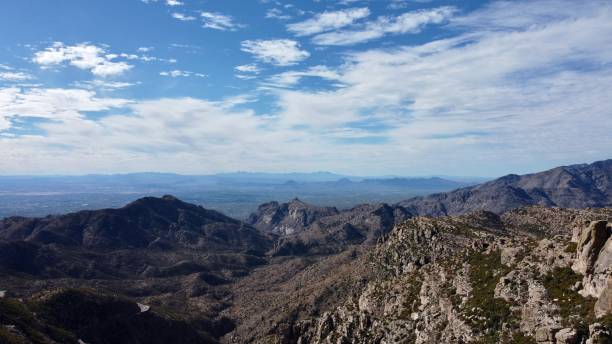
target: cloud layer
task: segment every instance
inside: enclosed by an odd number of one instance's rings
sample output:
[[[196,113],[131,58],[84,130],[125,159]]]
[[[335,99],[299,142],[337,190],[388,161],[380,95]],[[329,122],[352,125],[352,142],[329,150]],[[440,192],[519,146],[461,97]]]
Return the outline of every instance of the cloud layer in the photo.
[[[358,174],[452,174],[493,175],[509,171],[524,172],[561,164],[598,159],[612,155],[612,99],[609,95],[612,75],[612,4],[604,2],[545,1],[496,1],[470,13],[446,6],[376,16],[364,8],[350,8],[305,15],[286,27],[285,35],[249,39],[247,32],[235,43],[240,55],[226,68],[231,80],[254,86],[241,88],[235,96],[215,101],[190,97],[147,98],[112,94],[137,83],[111,79],[154,58],[138,54],[111,53],[111,47],[87,43],[73,44],[56,43],[32,53],[29,60],[42,68],[69,66],[90,72],[93,79],[61,88],[42,85],[15,86],[22,82],[38,79],[25,70],[0,65],[0,168],[5,174],[39,171],[42,165],[47,172],[121,172],[150,170],[197,173],[237,170],[329,170]],[[161,87],[178,83],[185,77],[204,76],[189,70],[201,70],[180,64],[153,71]],[[376,45],[376,39],[421,33],[432,24],[445,33],[406,45]],[[209,21],[210,28],[227,31],[238,28],[232,19],[221,20],[213,14],[199,19]],[[216,35],[237,35],[241,32],[212,32]],[[193,93],[208,95],[207,90],[194,89]],[[168,10],[165,1],[157,4]]]

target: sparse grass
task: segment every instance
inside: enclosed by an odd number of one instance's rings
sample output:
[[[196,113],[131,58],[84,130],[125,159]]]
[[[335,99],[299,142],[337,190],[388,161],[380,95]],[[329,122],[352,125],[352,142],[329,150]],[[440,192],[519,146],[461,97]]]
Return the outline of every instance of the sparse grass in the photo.
[[[0,325],[0,343],[13,344],[26,344],[26,342],[25,341],[9,332],[4,326]]]
[[[509,272],[509,268],[501,264],[501,255],[499,250],[488,255],[480,253],[474,253],[468,257],[468,262],[470,266],[469,276],[472,287],[472,293],[465,306],[468,321],[472,326],[476,330],[483,335],[480,341],[482,343],[499,343],[502,325],[513,321],[512,313],[510,309],[510,304],[502,299],[495,298],[494,293],[495,287],[501,277]]]
[[[398,318],[406,320],[410,318],[411,314],[415,309],[418,306],[417,301],[419,299],[419,295],[422,283],[417,276],[410,277],[405,285],[406,289],[405,289],[403,294],[404,298],[402,306],[402,310]]]
[[[577,243],[573,242],[569,242],[566,246],[564,250],[567,253],[575,253],[577,249]]]
[[[517,332],[513,335],[512,339],[507,343],[509,344],[536,344],[536,341],[534,337]]]
[[[570,267],[556,267],[551,272],[544,276],[542,281],[548,293],[550,299],[558,305],[560,309],[560,314],[563,320],[566,325],[583,326],[594,321],[594,316],[593,312],[595,300],[590,298],[585,298],[576,291],[570,289],[584,277],[574,272]]]
[[[14,325],[31,343],[47,343],[48,341],[43,333],[50,337],[54,340],[61,343],[73,343],[77,341],[68,331],[52,326],[36,318],[32,312],[28,309],[27,305],[14,299],[0,299],[0,323]],[[0,326],[0,342],[15,343],[22,343],[22,340],[5,329]]]

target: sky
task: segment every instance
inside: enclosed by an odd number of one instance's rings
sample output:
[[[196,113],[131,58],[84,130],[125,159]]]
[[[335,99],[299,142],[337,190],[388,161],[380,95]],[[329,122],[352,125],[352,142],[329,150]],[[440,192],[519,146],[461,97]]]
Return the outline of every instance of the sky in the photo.
[[[612,158],[612,1],[564,1],[310,0],[4,0],[0,5],[0,175],[118,173],[149,171],[201,174],[236,171],[287,172],[331,171],[351,175],[444,175],[495,176],[511,173],[528,173],[557,166]]]

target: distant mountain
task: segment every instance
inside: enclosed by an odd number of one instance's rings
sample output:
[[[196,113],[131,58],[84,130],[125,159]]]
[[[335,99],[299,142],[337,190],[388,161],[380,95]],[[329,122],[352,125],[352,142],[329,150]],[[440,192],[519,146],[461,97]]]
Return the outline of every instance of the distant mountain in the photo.
[[[589,207],[607,207],[612,206],[612,159],[588,164],[583,164],[558,167],[547,171],[519,176],[512,174],[475,186],[467,187],[448,192],[413,198],[398,203],[418,215],[425,215],[438,216],[463,214],[479,210],[486,210],[499,213],[527,205],[539,205],[550,207],[584,208]]]
[[[344,250],[351,245],[373,245],[380,238],[391,230],[395,224],[412,217],[411,213],[401,206],[390,206],[386,204],[364,204],[345,210],[339,211],[333,207],[318,207],[297,199],[281,204],[277,202],[271,202],[260,205],[258,210],[247,219],[248,223],[265,233],[269,233],[278,238],[270,254],[274,256],[310,255],[336,253]]]
[[[281,204],[275,201],[263,204],[259,206],[257,212],[250,215],[246,222],[265,232],[280,235],[290,235],[306,229],[310,224],[323,217],[338,214],[338,210],[333,207],[318,207],[304,202],[296,198],[290,202]]]
[[[144,248],[159,245],[176,247],[199,248],[215,251],[227,250],[240,251],[261,251],[265,246],[265,241],[255,229],[215,211],[181,201],[171,196],[165,196],[161,198],[148,197],[137,200],[121,208],[79,212],[70,214],[40,218],[29,218],[13,217],[0,220],[0,239],[8,241],[22,241],[47,244],[54,243],[70,246],[79,246],[96,249]]]
[[[369,185],[379,185],[407,188],[420,189],[436,189],[434,188],[445,189],[463,187],[470,184],[466,182],[460,182],[438,177],[431,177],[429,178],[400,178],[378,179],[364,179],[361,183]]]
[[[298,191],[319,190],[323,192],[331,193],[343,190],[352,191],[382,193],[396,192],[401,190],[414,192],[427,191],[431,192],[444,191],[474,185],[474,183],[454,181],[437,177],[419,178],[405,178],[401,177],[385,178],[368,178],[364,179],[351,177],[345,177],[331,181],[317,181],[301,182],[294,180],[289,180],[275,187],[276,191],[284,189]]]

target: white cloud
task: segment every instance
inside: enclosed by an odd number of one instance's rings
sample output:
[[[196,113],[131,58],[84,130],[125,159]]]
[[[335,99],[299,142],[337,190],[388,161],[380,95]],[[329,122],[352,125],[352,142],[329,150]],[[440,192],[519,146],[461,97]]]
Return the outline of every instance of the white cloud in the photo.
[[[172,17],[181,21],[192,21],[197,19],[193,16],[187,15],[180,13],[179,13],[176,12],[171,14]]]
[[[209,28],[218,30],[229,31],[233,31],[237,29],[242,27],[242,25],[235,23],[232,17],[218,13],[208,12],[204,11],[200,13],[203,23],[203,28]]]
[[[166,5],[171,6],[180,6],[184,5],[184,3],[180,1],[176,0],[166,0]]]
[[[23,90],[19,88],[5,88],[0,90],[0,129],[7,129],[11,126],[9,120],[13,118],[33,117],[64,121],[73,119],[84,118],[83,112],[91,112],[108,110],[115,107],[125,106],[129,101],[122,99],[99,98],[91,91],[75,89],[37,89]]]
[[[253,64],[250,64],[246,65],[240,65],[235,67],[235,70],[240,72],[253,73],[257,74],[258,73],[261,71],[259,67],[257,65]]]
[[[284,66],[293,65],[309,57],[310,53],[304,50],[301,50],[298,42],[287,39],[280,39],[276,40],[247,40],[242,42],[241,46],[241,50],[252,54],[260,61],[280,66]]]
[[[331,80],[339,80],[340,76],[338,72],[329,68],[325,66],[315,66],[311,67],[304,71],[290,71],[281,73],[268,78],[266,84],[270,86],[279,87],[288,87],[293,86],[299,83],[302,78],[307,77],[317,77],[322,79]]]
[[[122,82],[114,81],[109,81],[105,79],[95,79],[95,80],[80,82],[75,82],[73,85],[76,87],[90,89],[96,89],[109,90],[109,91],[113,90],[117,90],[127,88],[135,85],[139,83]]]
[[[357,20],[368,17],[371,11],[367,8],[353,8],[337,11],[320,13],[308,20],[287,25],[287,30],[299,36],[311,35],[327,31],[338,29],[352,24]]]
[[[170,71],[163,71],[159,73],[162,76],[166,76],[175,78],[178,77],[193,77],[191,76],[198,77],[206,77],[206,75],[205,74],[190,72],[192,71],[177,70],[174,70]]]
[[[426,25],[442,23],[450,18],[457,11],[455,7],[446,6],[431,9],[419,10],[405,13],[398,16],[382,16],[377,18],[377,20],[365,23],[362,28],[350,30],[343,30],[324,33],[316,35],[313,39],[314,43],[320,45],[348,45],[360,43],[380,38],[388,34],[396,34],[417,33],[421,31]]]
[[[410,167],[407,161],[419,161],[425,174],[428,169],[452,173],[450,166],[462,166],[464,173],[488,175],[511,170],[520,171],[526,167],[535,168],[608,157],[612,154],[612,98],[606,95],[612,82],[612,6],[600,4],[584,11],[584,5],[568,1],[552,6],[547,2],[540,2],[536,12],[532,1],[508,3],[507,7],[496,5],[471,14],[459,21],[463,26],[474,25],[466,34],[453,38],[410,47],[356,52],[339,72],[343,88],[329,91],[277,90],[281,110],[279,120],[284,126],[301,128],[306,131],[336,133],[353,130],[356,123],[376,128],[369,133],[381,133],[390,143],[378,147],[386,153],[377,156],[387,169],[401,171],[400,166]],[[537,13],[526,20],[521,15],[526,13]],[[482,22],[491,23],[481,27]]]
[[[139,47],[138,50],[140,52],[149,52],[155,49],[153,48],[155,47]]]
[[[42,165],[49,172],[120,172],[150,170],[197,173],[237,170],[302,170],[323,169],[349,173],[378,174],[454,174],[494,175],[509,172],[526,172],[556,165],[599,159],[612,156],[612,99],[609,95],[612,75],[612,5],[608,2],[588,3],[556,0],[553,7],[549,1],[514,1],[505,6],[495,4],[452,20],[453,29],[466,33],[428,43],[352,52],[340,67],[316,70],[305,68],[278,78],[286,85],[297,85],[299,78],[313,76],[340,83],[344,87],[317,91],[297,88],[267,88],[279,100],[271,105],[280,110],[258,115],[243,101],[211,101],[189,98],[137,101],[103,98],[85,90],[0,89],[0,127],[9,128],[25,116],[48,116],[54,120],[34,124],[43,133],[11,137],[0,133],[0,169],[6,173],[39,172]],[[90,116],[89,111],[104,111],[104,116]]]
[[[247,98],[232,98],[224,101],[214,102],[190,98],[178,98],[126,103],[122,109],[126,114],[105,115],[93,120],[82,115],[66,117],[61,121],[38,124],[45,134],[16,137],[0,136],[0,168],[8,174],[31,169],[39,171],[42,165],[48,173],[71,170],[76,171],[118,171],[165,170],[158,163],[163,160],[169,170],[176,170],[179,165],[184,172],[213,169],[215,165],[239,169],[240,161],[263,161],[267,154],[278,155],[280,149],[271,143],[285,140],[284,135],[270,130],[269,135],[261,135],[262,130],[273,124],[273,119],[255,115],[254,111],[234,109],[235,105],[244,103]],[[82,106],[83,110],[100,110],[101,106]],[[0,91],[0,109],[4,109],[4,93]],[[9,106],[13,106],[13,99],[7,99]],[[262,147],[254,152],[251,147]]]
[[[271,8],[266,11],[266,18],[271,19],[288,20],[292,18],[291,16],[283,13],[281,9],[275,8]]]
[[[33,79],[33,76],[29,74],[24,72],[9,71],[7,72],[0,72],[0,80],[6,81],[17,82],[29,80]]]
[[[105,77],[119,75],[134,67],[125,62],[113,62],[117,55],[109,54],[105,54],[105,49],[94,45],[83,43],[71,46],[66,46],[60,42],[55,42],[53,45],[44,50],[36,52],[33,59],[34,62],[44,67],[55,65],[59,65],[65,62],[80,69],[89,70],[95,75]]]

